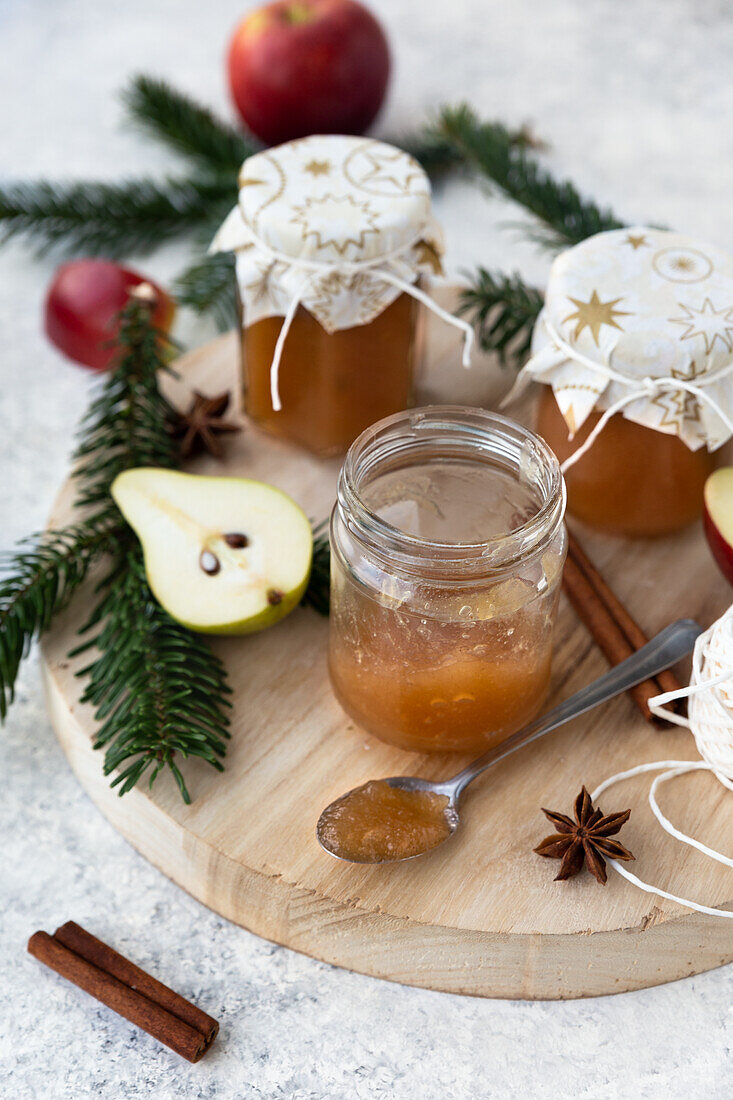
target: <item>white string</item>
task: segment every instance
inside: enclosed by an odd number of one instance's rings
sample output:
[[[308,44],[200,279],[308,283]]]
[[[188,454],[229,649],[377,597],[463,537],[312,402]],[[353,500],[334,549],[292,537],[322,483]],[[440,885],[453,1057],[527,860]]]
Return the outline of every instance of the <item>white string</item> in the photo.
[[[293,258],[270,247],[250,230],[255,248],[271,260],[306,272],[300,287],[291,300],[283,320],[273,354],[270,373],[270,385],[272,406],[275,411],[280,411],[282,407],[279,390],[279,372],[285,341],[292,325],[298,307],[301,303],[309,285],[318,276],[327,272],[354,276],[365,272],[413,297],[445,322],[461,330],[464,336],[462,363],[467,370],[471,365],[471,356],[474,340],[474,331],[471,324],[442,308],[431,297],[416,286],[393,272],[383,270],[383,266],[391,266],[399,259],[405,257],[423,237],[425,226],[407,243],[394,250],[364,261],[342,261],[336,262]]]
[[[705,392],[705,388],[721,380],[733,371],[733,361],[722,368],[705,376],[704,385],[699,385],[684,379],[665,376],[654,378],[647,376],[639,380],[617,371],[608,364],[602,364],[585,355],[569,343],[559,334],[550,321],[545,319],[544,324],[551,341],[570,359],[605,377],[609,381],[615,381],[627,387],[636,384],[637,388],[628,392],[606,409],[584,443],[566,459],[561,467],[563,474],[588,452],[612,417],[628,405],[645,397],[654,397],[661,393],[684,391],[707,403],[733,435],[733,421],[721,408],[716,400]]]
[[[649,805],[658,822],[669,835],[728,867],[733,868],[733,858],[722,854],[676,828],[662,812],[657,801],[657,792],[662,783],[694,771],[709,771],[727,788],[733,790],[733,606],[697,639],[694,650],[691,680],[687,687],[657,695],[649,701],[649,707],[654,714],[691,730],[702,759],[698,761],[665,760],[643,764],[610,777],[598,786],[591,796],[594,801],[611,785],[646,772],[663,771],[654,780],[648,794]],[[611,866],[626,879],[646,892],[655,894],[705,914],[732,918],[733,912],[701,904],[665,891],[641,879],[616,860],[609,859]],[[689,718],[684,718],[665,709],[665,704],[681,698],[689,698]]]

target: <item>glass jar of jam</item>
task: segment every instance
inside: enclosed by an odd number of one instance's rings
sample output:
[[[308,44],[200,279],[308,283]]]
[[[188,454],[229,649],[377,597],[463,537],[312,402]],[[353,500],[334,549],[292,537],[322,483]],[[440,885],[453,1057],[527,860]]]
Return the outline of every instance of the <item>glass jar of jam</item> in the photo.
[[[698,519],[702,512],[704,482],[718,464],[718,455],[703,447],[693,451],[677,435],[669,435],[614,414],[604,427],[588,452],[566,471],[568,512],[590,526],[615,535],[641,537],[666,535],[683,528]],[[585,442],[600,420],[601,412],[593,412],[572,439],[551,387],[543,386],[539,402],[535,427],[563,464]]]
[[[554,621],[566,545],[563,521],[565,493],[557,459],[546,444],[529,430],[494,413],[455,406],[437,406],[391,416],[364,432],[350,448],[342,470],[331,527],[332,585],[328,664],[333,688],[344,709],[359,725],[386,742],[419,752],[482,752],[517,730],[539,711],[550,683]]]
[[[543,383],[535,428],[559,457],[567,485],[569,513],[599,530],[622,536],[663,536],[681,529],[702,516],[704,482],[721,459],[721,449],[733,434],[733,323],[729,304],[733,299],[733,254],[676,233],[642,226],[599,233],[559,255],[552,265],[543,308],[534,327],[531,357],[521,371],[515,393],[531,378]]]
[[[411,405],[419,301],[472,337],[468,324],[448,313],[420,287],[421,276],[441,271],[442,235],[432,216],[429,180],[419,163],[399,149],[369,139],[331,135],[310,137],[258,153],[245,162],[239,176],[239,201],[220,229],[211,248],[218,251],[234,251],[241,313],[244,405],[251,418],[262,427],[323,457],[343,452],[369,424]]]

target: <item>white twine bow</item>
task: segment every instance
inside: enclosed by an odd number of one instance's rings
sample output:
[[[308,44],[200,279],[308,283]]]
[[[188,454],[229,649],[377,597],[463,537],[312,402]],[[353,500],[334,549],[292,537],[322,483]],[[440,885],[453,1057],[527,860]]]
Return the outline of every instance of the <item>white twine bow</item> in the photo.
[[[590,449],[613,416],[627,406],[644,397],[652,397],[664,392],[671,393],[683,391],[706,403],[719,417],[733,435],[733,420],[723,410],[718,403],[705,389],[733,372],[733,361],[717,371],[706,375],[704,384],[696,384],[686,379],[663,376],[656,378],[647,376],[639,380],[615,370],[608,364],[602,364],[585,355],[565,340],[546,318],[544,324],[550,339],[568,358],[599,374],[609,381],[615,381],[627,387],[636,384],[638,388],[630,390],[606,409],[584,443],[573,452],[563,463],[561,467],[563,474],[584,456]]]
[[[383,269],[394,266],[396,260],[407,254],[422,237],[422,231],[413,240],[391,253],[382,254],[372,259],[358,262],[332,262],[296,259],[272,249],[256,237],[256,248],[273,260],[303,271],[304,275],[302,282],[292,298],[286,311],[274,350],[270,373],[271,400],[275,412],[282,409],[279,390],[279,370],[286,338],[292,325],[297,310],[311,284],[319,277],[335,272],[349,277],[368,272],[375,278],[393,286],[417,300],[447,323],[463,331],[464,337],[462,364],[467,370],[471,365],[471,355],[474,339],[473,327],[469,323],[445,310],[417,286],[392,271]]]
[[[733,606],[712,627],[698,638],[694,648],[692,677],[688,687],[658,695],[649,700],[649,706],[653,713],[675,724],[690,729],[703,759],[698,761],[680,760],[663,760],[642,764],[608,778],[593,791],[591,796],[594,801],[613,784],[648,772],[659,771],[663,772],[654,779],[648,794],[650,808],[664,830],[679,841],[694,848],[727,867],[733,868],[733,858],[720,853],[677,829],[662,812],[657,802],[657,791],[662,784],[682,775],[696,771],[711,771],[727,789],[733,790],[733,698],[724,697],[717,689],[726,683],[733,688]],[[705,914],[733,919],[733,911],[708,906],[663,890],[641,879],[616,859],[608,859],[614,870],[643,891],[654,894]],[[690,717],[686,718],[666,709],[666,704],[681,698],[691,698]],[[705,675],[712,668],[713,675]]]

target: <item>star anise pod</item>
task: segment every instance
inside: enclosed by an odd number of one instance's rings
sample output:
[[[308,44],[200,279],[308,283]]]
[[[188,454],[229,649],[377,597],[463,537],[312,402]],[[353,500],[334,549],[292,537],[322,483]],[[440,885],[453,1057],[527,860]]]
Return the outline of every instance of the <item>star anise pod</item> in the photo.
[[[534,851],[544,857],[561,859],[562,861],[556,880],[565,880],[580,872],[585,863],[599,883],[605,884],[607,880],[605,857],[626,861],[636,858],[618,840],[609,839],[617,833],[629,818],[631,810],[616,813],[604,816],[600,808],[594,808],[588,790],[584,786],[575,801],[574,809],[575,821],[566,815],[543,808],[543,813],[558,831],[544,839]]]
[[[171,429],[173,435],[181,439],[181,457],[186,458],[206,450],[220,460],[223,456],[223,449],[218,436],[224,433],[238,432],[242,428],[236,423],[222,419],[230,404],[230,393],[225,392],[209,397],[195,390],[188,410],[179,414]]]

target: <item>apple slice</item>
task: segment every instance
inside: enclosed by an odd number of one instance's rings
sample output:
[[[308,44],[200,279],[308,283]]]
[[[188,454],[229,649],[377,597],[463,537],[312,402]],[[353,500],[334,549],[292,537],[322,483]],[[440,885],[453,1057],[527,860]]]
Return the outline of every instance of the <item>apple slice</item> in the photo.
[[[726,579],[733,585],[733,466],[719,468],[710,475],[705,483],[703,519],[705,533],[714,558]]]
[[[195,631],[216,634],[243,634],[261,631],[282,619],[299,604],[308,583],[312,557],[312,531],[307,517],[289,496],[272,486],[250,479],[193,475],[155,468],[136,468],[121,473],[112,484],[111,495],[142,543],[147,579],[156,598],[172,617]]]

